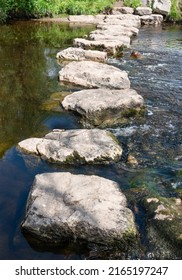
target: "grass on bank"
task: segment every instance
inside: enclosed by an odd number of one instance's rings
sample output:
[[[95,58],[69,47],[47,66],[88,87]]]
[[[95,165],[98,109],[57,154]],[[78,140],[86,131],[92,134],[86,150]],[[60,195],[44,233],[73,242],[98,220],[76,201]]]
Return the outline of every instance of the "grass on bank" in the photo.
[[[169,19],[173,21],[180,21],[182,19],[181,14],[180,6],[179,1],[180,0],[171,0],[171,8],[170,12]]]
[[[135,8],[140,7],[138,6],[142,6],[142,1],[140,0],[125,0],[123,1],[124,5],[125,6]]]
[[[113,3],[117,0],[5,0],[0,0],[0,22],[4,22],[7,18],[11,18],[20,17],[20,18],[27,17],[35,17],[37,18],[45,16],[53,16],[61,14],[71,14],[75,15],[86,14],[96,14],[108,9],[112,7]]]
[[[0,0],[0,22],[5,22],[9,18],[17,18],[15,17],[23,18],[27,17],[28,18],[39,18],[45,16],[54,16],[64,14],[80,15],[81,14],[96,14],[101,12],[105,10],[106,11],[110,9],[116,0]],[[178,0],[171,0],[171,10],[170,14],[168,18],[173,21],[181,21],[181,7]],[[142,5],[142,0],[123,0],[125,6],[127,6],[135,8]]]

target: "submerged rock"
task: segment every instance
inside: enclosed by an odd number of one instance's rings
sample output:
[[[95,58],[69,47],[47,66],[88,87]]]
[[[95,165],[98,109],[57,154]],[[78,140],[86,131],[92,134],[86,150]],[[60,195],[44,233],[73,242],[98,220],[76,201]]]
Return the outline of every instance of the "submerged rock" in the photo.
[[[132,51],[130,55],[130,58],[137,59],[143,58],[142,54],[140,52],[136,51]]]
[[[85,121],[90,124],[96,126],[104,127],[121,123],[125,123],[128,122],[128,117],[136,115],[142,111],[144,104],[144,100],[134,89],[114,90],[105,89],[96,89],[84,90],[71,94],[64,99],[62,103],[63,107],[67,110],[77,111],[79,114],[83,116]]]
[[[110,132],[102,130],[96,129],[92,129],[88,130],[86,129],[68,130],[66,131],[57,129],[52,131],[43,138],[30,138],[22,141],[18,143],[18,148],[22,151],[26,153],[33,154],[40,156],[46,160],[50,162],[55,162],[65,164],[76,164],[74,163],[83,164],[85,163],[90,164],[107,164],[114,161],[118,161],[121,157],[122,153],[122,148],[118,144],[116,139]]]
[[[147,214],[150,218],[150,224],[153,225],[163,238],[174,245],[178,248],[181,248],[182,248],[182,202],[181,198],[175,198],[153,197],[147,197],[146,199],[145,197],[143,204],[147,212]],[[181,253],[182,253],[182,249],[181,249]]]
[[[70,47],[68,48],[63,50],[58,53],[57,52],[56,58],[60,60],[73,60],[78,61],[87,60],[91,60],[96,61],[105,62],[107,58],[107,53],[105,52],[90,50],[85,50],[81,48],[76,48]]]
[[[129,88],[130,86],[130,82],[127,73],[113,66],[97,62],[87,61],[81,61],[79,62],[71,62],[62,69],[59,73],[59,80],[65,83],[70,83],[76,85],[78,85],[89,88],[98,88],[103,87],[113,89],[120,89]]]
[[[123,193],[120,191],[117,183],[101,177],[84,175],[75,175],[68,173],[60,173],[45,173],[36,176],[30,193],[28,199],[26,210],[26,217],[22,224],[22,229],[31,234],[38,239],[49,244],[61,244],[66,240],[85,240],[89,242],[100,244],[121,247],[119,246],[127,245],[136,238],[136,229],[132,212],[127,208],[126,199]]]

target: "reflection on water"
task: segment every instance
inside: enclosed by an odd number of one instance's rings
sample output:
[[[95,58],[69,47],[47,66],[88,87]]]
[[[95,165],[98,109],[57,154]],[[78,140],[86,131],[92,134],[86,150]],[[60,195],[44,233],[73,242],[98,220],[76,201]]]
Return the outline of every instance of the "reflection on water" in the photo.
[[[0,26],[0,113],[0,156],[2,156],[4,151],[20,140],[36,134],[40,134],[46,129],[42,123],[46,116],[46,113],[38,109],[43,101],[49,97],[51,92],[60,91],[60,87],[57,80],[59,66],[56,62],[55,56],[57,51],[71,43],[72,39],[78,36],[83,36],[91,28],[74,28],[70,29],[67,25],[55,24],[42,24],[36,23],[24,22],[11,25]]]
[[[180,73],[182,72],[181,27],[152,27],[142,28],[138,37],[132,41],[132,49],[139,51],[143,54],[143,59],[135,60],[129,59],[130,51],[127,51],[121,60],[110,59],[109,62],[124,70],[128,71],[132,85],[144,98],[146,103],[146,113],[144,118],[138,121],[133,120],[126,126],[111,129],[123,146],[124,152],[123,161],[129,152],[137,158],[139,165],[136,169],[127,166],[122,162],[108,166],[95,167],[91,166],[71,167],[48,164],[38,158],[20,154],[14,146],[21,140],[36,135],[43,135],[46,131],[56,128],[63,128],[68,129],[80,127],[79,119],[75,116],[62,110],[53,112],[44,109],[48,105],[47,100],[51,95],[56,96],[58,92],[64,93],[74,89],[62,87],[58,82],[58,72],[61,66],[56,63],[55,55],[60,49],[71,44],[72,38],[88,33],[90,29],[75,28],[69,29],[67,25],[55,24],[46,24],[23,22],[10,25],[0,26],[0,157],[0,209],[1,213],[0,234],[0,259],[71,259],[100,258],[96,248],[91,250],[84,245],[66,243],[64,247],[56,248],[48,248],[37,243],[28,236],[23,236],[20,230],[20,224],[23,218],[27,197],[35,175],[43,172],[66,171],[74,173],[93,174],[105,177],[117,181],[128,198],[129,205],[135,213],[141,237],[141,251],[136,253],[136,255],[117,252],[117,258],[148,258],[150,252],[154,250],[146,237],[146,224],[145,215],[141,206],[136,203],[137,195],[149,190],[150,194],[168,197],[177,196],[182,187],[182,143],[181,122],[182,82]],[[108,258],[115,258],[112,252]],[[164,245],[161,250],[168,250]]]

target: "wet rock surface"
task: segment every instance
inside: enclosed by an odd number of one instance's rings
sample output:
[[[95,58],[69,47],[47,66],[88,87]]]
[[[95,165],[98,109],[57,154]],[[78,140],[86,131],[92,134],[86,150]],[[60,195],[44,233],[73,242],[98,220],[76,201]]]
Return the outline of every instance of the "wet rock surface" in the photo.
[[[132,212],[127,207],[125,195],[119,189],[118,184],[110,180],[96,176],[80,175],[75,175],[68,173],[59,173],[45,173],[36,176],[28,199],[25,219],[22,224],[22,229],[30,233],[41,241],[52,244],[60,244],[69,238],[74,240],[81,239],[91,242],[107,245],[120,246],[124,243],[127,245],[128,241],[136,238],[136,229]]]
[[[68,83],[76,85],[79,85],[88,88],[98,88],[102,87],[114,89],[118,89],[129,88],[130,86],[130,82],[128,76],[128,74],[124,71],[122,71],[115,67],[97,62],[87,61],[82,61],[78,62],[71,62],[62,69],[59,73],[59,79],[61,82]]]
[[[107,53],[105,52],[90,50],[85,50],[81,48],[76,48],[70,47],[68,48],[63,50],[57,53],[56,58],[60,60],[76,60],[74,61],[90,60],[102,62],[105,62],[107,58]]]
[[[126,41],[124,42],[119,38],[115,38],[111,37],[107,40],[106,41],[104,37],[101,38],[97,40],[90,40],[79,38],[74,39],[74,41],[73,43],[75,47],[80,47],[84,49],[89,49],[106,51],[108,54],[109,55],[113,55],[117,54],[118,50],[123,50],[124,48],[128,48],[130,45],[130,40],[128,39],[126,43]]]
[[[138,15],[142,16],[145,15],[151,15],[152,13],[152,9],[149,7],[137,7],[135,10],[135,14]]]
[[[91,89],[89,90],[83,90],[72,94],[68,96],[63,100],[62,105],[66,110],[71,110],[77,112],[84,117],[85,121],[90,124],[97,126],[105,127],[128,122],[130,116],[134,117],[138,114],[140,114],[144,106],[144,100],[135,90],[131,89],[120,90],[98,89]]]
[[[79,129],[75,130],[70,130],[66,131],[62,130],[54,130],[48,134],[43,138],[30,138],[22,141],[18,143],[18,147],[22,152],[37,155],[50,162],[53,162],[67,164],[108,164],[109,162],[118,161],[122,154],[122,148],[118,144],[116,139],[110,132],[102,130],[96,129]]]

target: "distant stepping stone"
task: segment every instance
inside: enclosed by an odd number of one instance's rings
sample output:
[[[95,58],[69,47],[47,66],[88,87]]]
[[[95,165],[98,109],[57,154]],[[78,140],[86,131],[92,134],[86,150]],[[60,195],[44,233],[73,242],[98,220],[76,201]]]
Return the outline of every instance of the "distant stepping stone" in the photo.
[[[26,216],[22,224],[22,229],[35,237],[39,240],[48,244],[61,245],[66,240],[84,240],[88,242],[92,242],[97,244],[115,246],[123,248],[128,248],[132,240],[136,240],[136,228],[132,212],[127,206],[126,198],[119,188],[118,183],[98,176],[76,175],[66,172],[60,173],[56,172],[54,173],[45,173],[36,176],[28,199],[26,210]]]
[[[56,58],[60,60],[76,60],[74,61],[90,60],[102,62],[105,62],[107,58],[107,54],[108,53],[94,50],[85,50],[81,48],[78,48],[70,47],[68,48],[63,50],[58,53],[57,52]]]
[[[113,135],[109,132],[104,130],[96,129],[77,129],[75,130],[54,130],[48,134],[43,138],[30,138],[22,141],[18,143],[18,149],[25,153],[30,154],[34,154],[40,156],[44,159],[50,162],[60,163],[65,164],[76,164],[74,163],[83,164],[107,164],[114,161],[118,161],[121,157],[122,153],[122,149]]]
[[[122,40],[122,39],[111,38],[108,40],[103,39],[93,40],[89,40],[82,38],[78,38],[74,39],[73,43],[75,47],[80,47],[86,49],[90,49],[106,51],[108,55],[116,55],[118,51],[120,51],[124,49],[125,48],[129,48],[130,46],[130,39],[129,36],[127,42]]]
[[[113,89],[121,89],[130,88],[130,83],[127,72],[126,71],[122,71],[119,69],[113,66],[97,62],[89,61],[79,61],[77,62],[73,61],[75,62],[71,62],[64,67],[59,73],[59,80],[64,83],[69,83],[75,85],[79,85],[88,88],[101,88],[101,87]]]
[[[85,122],[90,124],[96,126],[104,127],[123,123],[127,123],[129,116],[133,117],[138,114],[142,113],[144,106],[144,100],[134,89],[114,90],[105,89],[92,89],[75,92],[65,97],[61,105],[67,110],[71,110],[79,113],[83,117]]]

